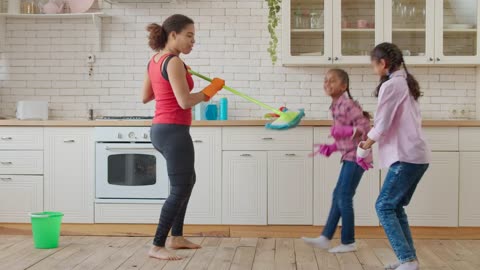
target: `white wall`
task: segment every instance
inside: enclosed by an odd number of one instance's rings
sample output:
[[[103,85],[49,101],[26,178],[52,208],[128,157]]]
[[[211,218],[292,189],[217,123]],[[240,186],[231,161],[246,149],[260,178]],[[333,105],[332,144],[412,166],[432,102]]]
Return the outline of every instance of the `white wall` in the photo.
[[[323,94],[322,83],[326,68],[289,68],[271,64],[267,49],[269,38],[267,30],[267,8],[264,0],[235,1],[209,0],[187,0],[179,4],[137,3],[103,4],[103,11],[112,16],[103,20],[103,52],[96,53],[97,61],[94,66],[94,75],[89,79],[86,56],[95,46],[95,30],[88,20],[80,19],[51,20],[7,19],[7,53],[0,53],[0,115],[14,115],[16,101],[24,99],[40,99],[50,101],[52,118],[87,118],[90,105],[97,115],[152,115],[153,104],[142,105],[140,101],[142,81],[151,52],[147,45],[145,26],[151,22],[160,22],[171,14],[182,13],[195,19],[197,30],[197,43],[193,53],[184,59],[193,69],[211,76],[223,77],[229,85],[272,105],[281,106],[285,101],[290,108],[305,107],[308,118],[326,118],[330,100]],[[476,68],[459,67],[410,68],[421,83],[425,95],[421,101],[425,118],[447,118],[451,107],[466,107],[474,118],[476,106]],[[371,96],[379,78],[372,75],[369,67],[346,67],[351,76],[352,94],[370,111],[374,110],[376,99]],[[259,118],[266,112],[257,106],[225,93],[230,99],[231,119]],[[196,80],[197,91],[206,83]]]

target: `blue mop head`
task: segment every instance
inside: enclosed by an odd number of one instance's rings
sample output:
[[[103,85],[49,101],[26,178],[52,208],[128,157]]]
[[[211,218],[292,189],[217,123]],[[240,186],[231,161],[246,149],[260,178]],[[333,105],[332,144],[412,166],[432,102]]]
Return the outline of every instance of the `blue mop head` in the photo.
[[[290,111],[283,112],[278,119],[270,123],[267,123],[265,127],[268,129],[279,130],[284,130],[296,127],[300,123],[301,119],[305,116],[304,109],[300,109],[298,112]]]

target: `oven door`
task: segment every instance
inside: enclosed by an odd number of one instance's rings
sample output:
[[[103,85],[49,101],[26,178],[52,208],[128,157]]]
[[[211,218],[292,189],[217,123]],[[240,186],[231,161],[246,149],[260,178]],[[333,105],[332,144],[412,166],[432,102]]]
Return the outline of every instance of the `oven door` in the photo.
[[[166,199],[169,193],[169,183],[167,171],[166,162],[162,155],[157,151],[153,147],[150,143],[141,144],[137,143],[96,143],[96,198],[109,198],[122,199],[126,198],[145,199]]]

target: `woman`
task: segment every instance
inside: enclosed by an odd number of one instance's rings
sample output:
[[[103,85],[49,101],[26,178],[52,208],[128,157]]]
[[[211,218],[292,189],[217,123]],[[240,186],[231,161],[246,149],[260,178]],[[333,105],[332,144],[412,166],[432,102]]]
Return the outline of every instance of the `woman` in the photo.
[[[191,250],[201,247],[189,241],[183,237],[183,226],[186,209],[196,179],[194,167],[194,148],[189,131],[192,119],[191,108],[197,104],[208,100],[223,88],[225,82],[217,77],[204,89],[198,93],[190,93],[194,85],[192,77],[188,72],[187,67],[179,57],[180,53],[187,54],[193,50],[195,31],[193,20],[183,15],[172,15],[164,21],[163,25],[151,24],[146,28],[149,33],[149,45],[156,53],[149,62],[147,72],[145,76],[143,94],[143,103],[155,100],[156,104],[151,133],[152,144],[166,159],[171,188],[170,193],[161,211],[160,219],[149,256],[164,260],[176,260],[183,259],[165,248],[176,249],[186,248]],[[171,237],[167,242],[167,237],[171,228]]]

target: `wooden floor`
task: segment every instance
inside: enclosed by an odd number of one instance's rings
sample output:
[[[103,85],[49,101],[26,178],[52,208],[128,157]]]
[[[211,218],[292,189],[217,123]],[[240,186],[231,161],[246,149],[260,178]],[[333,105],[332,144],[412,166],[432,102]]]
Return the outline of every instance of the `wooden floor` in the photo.
[[[60,248],[51,250],[37,250],[33,248],[31,236],[24,236],[0,235],[0,269],[36,269],[124,269],[203,270],[244,270],[248,269],[261,270],[308,270],[312,269],[327,270],[382,270],[384,264],[395,261],[395,257],[386,240],[382,239],[368,239],[358,240],[359,250],[355,253],[333,255],[321,250],[313,249],[303,243],[301,239],[283,238],[212,238],[194,237],[189,239],[202,245],[203,249],[195,250],[181,250],[176,253],[186,257],[183,261],[168,262],[147,258],[146,254],[151,244],[151,237],[108,237],[62,236]],[[417,250],[423,270],[480,270],[480,240],[417,240]],[[338,244],[338,240],[334,240],[334,244]]]

